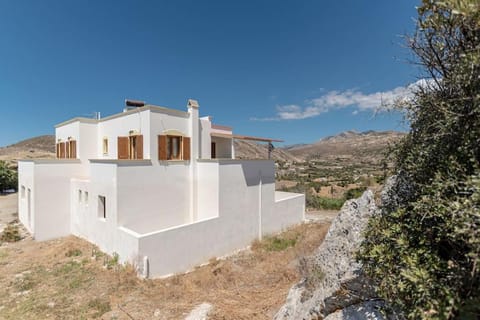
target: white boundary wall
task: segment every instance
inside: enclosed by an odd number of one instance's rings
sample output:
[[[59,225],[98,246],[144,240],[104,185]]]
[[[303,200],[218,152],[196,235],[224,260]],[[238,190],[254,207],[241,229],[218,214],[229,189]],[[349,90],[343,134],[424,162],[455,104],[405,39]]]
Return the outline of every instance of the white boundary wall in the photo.
[[[217,209],[199,201],[199,216],[207,218],[197,222],[173,227],[155,232],[144,234],[131,230],[125,230],[139,238],[139,252],[137,261],[146,256],[149,260],[150,277],[162,277],[176,273],[189,271],[197,265],[208,262],[210,258],[223,256],[250,245],[253,240],[270,233],[278,232],[290,225],[301,223],[304,217],[304,199],[303,195],[285,193],[282,200],[275,202],[274,180],[272,176],[274,168],[273,161],[209,160],[199,161],[199,176],[207,175],[211,178],[210,183],[205,185],[204,192],[198,193],[203,197],[215,197],[218,191],[219,217],[215,216]],[[279,210],[288,210],[277,215],[277,205]],[[218,177],[218,189],[214,188]],[[274,222],[265,229],[266,224]]]

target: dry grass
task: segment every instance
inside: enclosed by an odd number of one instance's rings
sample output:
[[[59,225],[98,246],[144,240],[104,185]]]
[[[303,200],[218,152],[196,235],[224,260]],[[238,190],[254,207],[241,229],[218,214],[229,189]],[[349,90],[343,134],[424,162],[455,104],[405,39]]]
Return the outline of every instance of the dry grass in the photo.
[[[252,248],[223,260],[211,259],[210,264],[200,267],[189,273],[158,280],[139,280],[131,268],[117,266],[109,270],[103,266],[105,259],[97,254],[92,257],[95,248],[89,242],[73,237],[40,243],[28,239],[0,247],[0,319],[182,319],[197,305],[207,302],[215,306],[210,319],[270,319],[284,301],[289,288],[300,279],[298,263],[301,257],[311,254],[324,238],[329,225],[312,223],[299,226],[261,242],[257,242]],[[274,237],[279,242],[289,244],[271,249],[270,243]]]

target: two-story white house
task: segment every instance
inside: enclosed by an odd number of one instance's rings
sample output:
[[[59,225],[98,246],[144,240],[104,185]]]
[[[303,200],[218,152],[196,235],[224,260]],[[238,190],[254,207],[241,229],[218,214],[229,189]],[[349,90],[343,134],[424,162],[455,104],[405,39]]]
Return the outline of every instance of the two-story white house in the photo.
[[[304,221],[305,195],[275,191],[274,161],[268,160],[235,160],[233,142],[235,138],[246,138],[234,135],[231,128],[212,124],[210,116],[199,118],[199,106],[195,100],[189,100],[187,112],[135,102],[121,113],[100,119],[74,118],[55,126],[57,159],[19,161],[19,219],[37,240],[45,240],[74,234],[91,242],[107,253],[118,253],[121,261],[133,263],[144,276],[159,277],[187,271],[213,257],[219,257],[248,246],[253,240]]]

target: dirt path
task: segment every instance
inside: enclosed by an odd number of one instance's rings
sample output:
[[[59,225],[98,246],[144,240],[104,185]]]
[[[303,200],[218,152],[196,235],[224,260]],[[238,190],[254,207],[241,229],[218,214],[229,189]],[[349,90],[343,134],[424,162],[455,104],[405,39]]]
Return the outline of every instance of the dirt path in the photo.
[[[336,216],[338,215],[339,211],[340,210],[314,210],[312,211],[307,211],[305,215],[305,218],[309,221],[321,223],[331,223]]]
[[[95,250],[92,244],[73,236],[52,241],[38,242],[28,239],[15,243],[5,243],[0,246],[0,319],[179,319],[183,319],[196,307],[205,302],[214,306],[209,319],[270,319],[284,302],[290,287],[299,280],[298,258],[312,254],[322,241],[328,229],[328,223],[307,223],[288,230],[275,238],[268,238],[261,242],[254,242],[251,249],[232,256],[224,260],[212,260],[210,264],[200,267],[189,273],[160,280],[139,280],[130,268],[116,265],[105,256]]]
[[[8,194],[6,195],[0,194],[0,230],[3,230],[4,226],[9,223],[17,219],[18,213],[18,208],[17,204],[18,198],[18,193]]]

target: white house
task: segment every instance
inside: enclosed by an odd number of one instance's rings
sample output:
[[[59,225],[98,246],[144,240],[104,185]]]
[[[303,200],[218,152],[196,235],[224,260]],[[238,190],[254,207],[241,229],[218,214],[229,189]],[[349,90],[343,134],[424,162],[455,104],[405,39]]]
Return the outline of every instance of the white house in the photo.
[[[212,124],[210,116],[199,118],[198,101],[189,100],[187,112],[135,102],[121,113],[99,119],[75,118],[56,125],[57,159],[19,161],[19,219],[37,240],[45,240],[74,234],[96,244],[103,251],[118,254],[121,261],[134,263],[144,276],[159,277],[189,270],[213,257],[218,257],[246,247],[255,239],[304,221],[305,195],[275,191],[274,162],[270,160],[235,160],[233,142],[235,138],[250,138],[234,135],[231,128]]]

